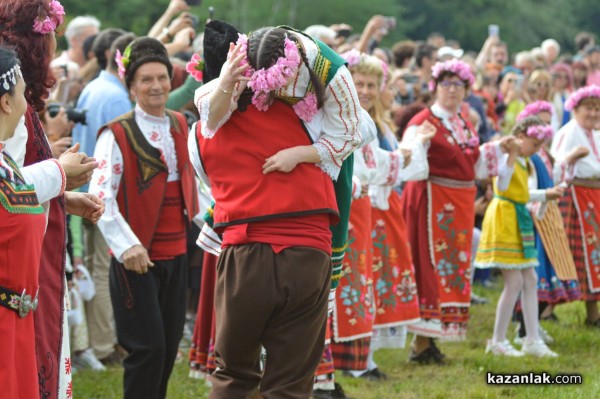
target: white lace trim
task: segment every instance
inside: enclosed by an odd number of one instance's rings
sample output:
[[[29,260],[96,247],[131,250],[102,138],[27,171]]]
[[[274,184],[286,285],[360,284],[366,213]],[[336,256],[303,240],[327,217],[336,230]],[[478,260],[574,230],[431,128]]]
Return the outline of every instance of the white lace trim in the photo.
[[[330,151],[327,146],[319,142],[312,144],[317,150],[319,157],[321,161],[316,165],[319,167],[329,176],[335,181],[338,177],[341,169],[334,161],[331,156]]]

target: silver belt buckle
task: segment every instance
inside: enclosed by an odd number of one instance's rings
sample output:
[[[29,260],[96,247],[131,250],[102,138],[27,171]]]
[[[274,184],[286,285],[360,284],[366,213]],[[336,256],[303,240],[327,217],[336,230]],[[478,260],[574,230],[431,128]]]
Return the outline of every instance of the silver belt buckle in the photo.
[[[38,304],[38,299],[39,287],[36,293],[35,297],[32,301],[32,295],[26,294],[26,290],[24,289],[20,298],[18,310],[19,316],[24,319],[29,313],[31,310],[36,311]]]

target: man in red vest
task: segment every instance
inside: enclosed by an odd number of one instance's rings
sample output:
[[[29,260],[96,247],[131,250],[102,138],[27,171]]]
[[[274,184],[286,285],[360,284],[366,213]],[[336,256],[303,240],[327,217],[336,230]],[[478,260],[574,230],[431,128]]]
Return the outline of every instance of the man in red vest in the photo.
[[[136,100],[135,109],[119,117],[100,130],[95,155],[100,165],[97,173],[93,177],[90,190],[106,202],[108,209],[98,225],[112,252],[110,275],[110,289],[119,344],[130,353],[124,361],[124,398],[164,398],[182,334],[185,316],[187,274],[186,265],[186,227],[197,212],[197,194],[193,169],[190,163],[187,148],[188,129],[185,119],[181,114],[166,110],[166,103],[171,86],[172,67],[164,46],[155,39],[143,37],[132,42],[118,59],[121,74],[130,93]]]

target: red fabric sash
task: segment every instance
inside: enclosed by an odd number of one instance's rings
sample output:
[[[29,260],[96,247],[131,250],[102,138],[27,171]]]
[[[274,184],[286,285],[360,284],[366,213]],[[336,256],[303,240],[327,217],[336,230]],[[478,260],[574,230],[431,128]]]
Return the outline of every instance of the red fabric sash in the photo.
[[[350,214],[348,237],[348,246],[344,260],[342,272],[336,295],[334,314],[334,341],[339,342],[348,341],[371,336],[374,319],[373,292],[372,283],[371,220],[371,206],[369,198],[365,197],[352,202]]]
[[[589,290],[594,293],[600,292],[600,189],[574,185],[572,189],[574,190],[573,196],[579,219],[582,232],[581,233],[585,259],[585,265],[589,286]]]
[[[430,230],[429,245],[430,255],[436,272],[439,291],[439,299],[441,307],[458,306],[469,306],[471,289],[470,282],[472,236],[474,221],[474,204],[476,192],[475,186],[468,188],[452,188],[428,182],[428,197],[429,201],[428,214],[429,232]]]
[[[384,211],[372,208],[373,238],[373,280],[376,308],[375,327],[390,327],[416,321],[420,318],[415,272],[407,236],[405,221],[402,215],[402,208],[400,196],[393,190],[389,198],[389,211]]]

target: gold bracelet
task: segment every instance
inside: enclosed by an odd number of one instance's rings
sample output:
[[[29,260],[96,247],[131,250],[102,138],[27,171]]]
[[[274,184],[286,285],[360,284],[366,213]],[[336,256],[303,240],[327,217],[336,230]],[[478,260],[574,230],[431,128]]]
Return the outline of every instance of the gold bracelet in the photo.
[[[221,87],[223,86],[219,85],[218,84],[219,89],[225,93],[226,94],[232,94],[232,92],[230,91],[228,91]]]

